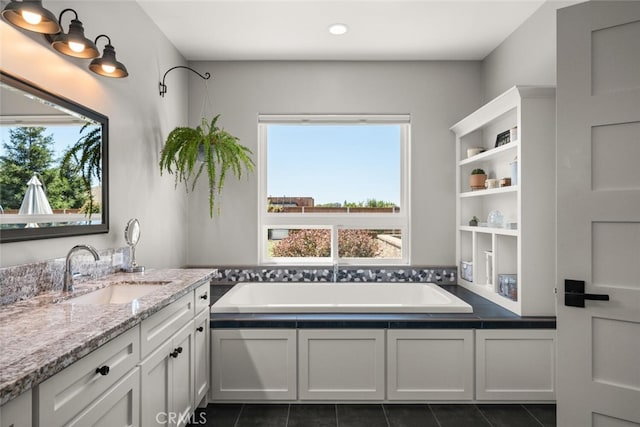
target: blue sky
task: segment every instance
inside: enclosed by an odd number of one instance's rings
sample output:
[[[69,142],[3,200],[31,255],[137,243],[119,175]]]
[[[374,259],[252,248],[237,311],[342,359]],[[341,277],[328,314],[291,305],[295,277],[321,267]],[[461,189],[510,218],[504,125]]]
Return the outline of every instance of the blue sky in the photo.
[[[401,127],[397,125],[268,125],[268,163],[267,192],[269,196],[313,197],[316,204],[347,201],[358,202],[370,199],[390,201],[400,205],[400,143]]]
[[[46,131],[44,132],[44,136],[53,135],[54,145],[51,147],[54,151],[54,159],[59,160],[61,157],[63,152],[70,146],[77,142],[80,137],[80,133],[81,125],[68,126],[58,125],[48,125]],[[11,127],[2,126],[0,129],[0,155],[4,155],[4,144],[9,142],[9,130]]]

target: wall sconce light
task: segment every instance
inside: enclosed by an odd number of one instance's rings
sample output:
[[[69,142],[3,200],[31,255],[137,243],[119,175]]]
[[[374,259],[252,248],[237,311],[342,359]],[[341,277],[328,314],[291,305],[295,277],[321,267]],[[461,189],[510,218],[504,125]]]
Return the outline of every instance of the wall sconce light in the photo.
[[[43,7],[41,0],[29,0],[17,1],[13,0],[2,10],[2,16],[6,21],[15,26],[22,29],[38,33],[47,34],[56,34],[61,32],[61,28],[53,13]]]
[[[74,9],[67,8],[61,12],[58,21],[61,27],[62,18],[63,14],[69,11],[73,12],[75,16],[71,21],[68,33],[62,32],[53,36],[48,38],[51,42],[52,47],[59,52],[66,55],[78,58],[90,59],[99,57],[99,52],[94,42],[84,36],[84,30],[82,22],[78,20],[78,16]]]
[[[111,44],[110,38],[106,35],[103,34],[96,37],[95,42],[96,46],[99,38],[106,37],[108,41],[103,50],[103,56],[92,60],[88,68],[95,73],[105,77],[122,78],[129,76],[125,65],[117,61],[114,47]]]
[[[163,76],[162,81],[163,82],[159,82],[159,94],[162,98],[167,91],[167,87],[165,81],[167,74],[171,71],[175,69],[180,69],[178,68],[186,69],[196,74],[204,80],[208,80],[211,76],[209,72],[207,72],[203,75],[191,68],[186,66],[174,66],[166,71]]]

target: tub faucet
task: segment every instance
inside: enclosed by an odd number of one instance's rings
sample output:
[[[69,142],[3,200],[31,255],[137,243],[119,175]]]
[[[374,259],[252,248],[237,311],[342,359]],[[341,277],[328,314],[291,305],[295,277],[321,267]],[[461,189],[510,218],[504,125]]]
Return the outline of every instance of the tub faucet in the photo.
[[[333,281],[334,283],[338,282],[339,265],[338,263],[334,263],[333,266]]]
[[[73,275],[71,271],[71,259],[73,255],[77,252],[81,250],[85,250],[89,252],[93,255],[95,261],[98,261],[100,258],[96,250],[92,246],[86,245],[76,245],[69,251],[66,257],[63,284],[63,292],[71,292],[74,290]]]

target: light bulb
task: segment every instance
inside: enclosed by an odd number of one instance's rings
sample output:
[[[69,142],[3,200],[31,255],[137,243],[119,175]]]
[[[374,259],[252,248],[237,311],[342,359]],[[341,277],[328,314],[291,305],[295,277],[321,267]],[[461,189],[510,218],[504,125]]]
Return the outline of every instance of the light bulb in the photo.
[[[42,20],[42,16],[39,14],[31,12],[25,10],[21,12],[22,18],[27,22],[30,24],[35,25],[39,24]]]
[[[329,33],[333,35],[343,35],[347,33],[348,29],[347,25],[340,23],[337,23],[330,25],[328,29]]]
[[[102,64],[101,67],[104,72],[108,73],[112,73],[115,71],[116,67],[112,65],[108,64]]]
[[[83,51],[85,49],[85,45],[82,43],[74,42],[70,41],[68,44],[70,49],[75,52],[79,53]]]

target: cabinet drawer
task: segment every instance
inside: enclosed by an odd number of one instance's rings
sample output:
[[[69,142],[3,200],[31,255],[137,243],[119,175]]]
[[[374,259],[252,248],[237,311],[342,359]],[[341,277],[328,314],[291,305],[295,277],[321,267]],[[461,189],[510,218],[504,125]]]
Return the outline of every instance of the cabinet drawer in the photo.
[[[129,371],[140,361],[139,330],[137,326],[130,329],[42,383],[38,387],[37,396],[40,425],[57,426],[66,424]],[[98,373],[97,369],[105,366],[109,368],[108,373],[104,375]]]
[[[210,298],[211,300],[210,291],[210,285],[208,281],[195,289],[195,314],[199,313],[203,310],[209,308]]]
[[[140,409],[140,379],[139,370],[137,367],[116,383],[113,387],[103,394],[95,401],[82,413],[68,424],[68,427],[83,427],[87,426],[98,427],[127,427],[139,425]]]
[[[193,292],[189,292],[178,300],[159,311],[141,322],[141,350],[142,358],[146,357],[149,353],[167,340],[184,325],[193,319],[194,315],[194,296]]]

